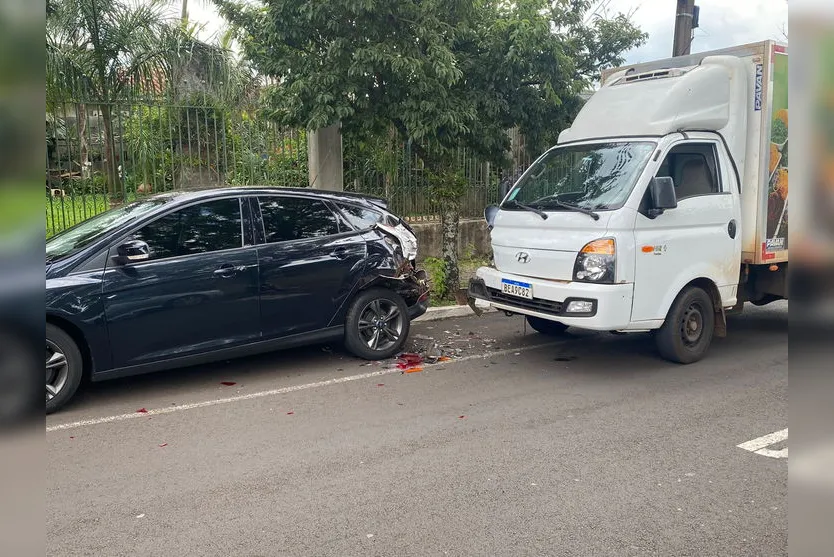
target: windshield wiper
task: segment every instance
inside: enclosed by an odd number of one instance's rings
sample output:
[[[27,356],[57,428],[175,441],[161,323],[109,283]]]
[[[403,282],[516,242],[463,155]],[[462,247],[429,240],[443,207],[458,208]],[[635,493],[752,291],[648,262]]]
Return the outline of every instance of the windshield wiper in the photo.
[[[556,206],[564,209],[582,213],[591,216],[595,221],[600,219],[599,214],[592,210],[576,205],[566,203],[554,197],[547,200],[546,203],[551,203]]]
[[[516,207],[536,214],[542,218],[543,220],[547,220],[548,216],[545,212],[539,209],[518,202],[514,200],[508,200],[502,205],[509,208]]]

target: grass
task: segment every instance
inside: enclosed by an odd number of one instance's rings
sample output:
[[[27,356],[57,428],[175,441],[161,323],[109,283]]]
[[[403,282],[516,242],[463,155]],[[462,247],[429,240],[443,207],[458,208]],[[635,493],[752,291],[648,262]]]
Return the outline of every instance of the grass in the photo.
[[[110,208],[106,196],[102,195],[93,196],[56,198],[47,199],[45,208],[46,220],[46,234],[47,238]]]

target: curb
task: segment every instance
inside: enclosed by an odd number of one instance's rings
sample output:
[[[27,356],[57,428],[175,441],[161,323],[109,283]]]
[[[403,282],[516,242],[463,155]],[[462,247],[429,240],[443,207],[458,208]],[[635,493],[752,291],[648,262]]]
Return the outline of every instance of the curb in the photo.
[[[412,322],[425,322],[442,320],[452,318],[474,316],[475,314],[469,306],[452,306],[430,307],[424,315],[417,318]],[[497,311],[487,303],[479,300],[475,304],[485,313]]]

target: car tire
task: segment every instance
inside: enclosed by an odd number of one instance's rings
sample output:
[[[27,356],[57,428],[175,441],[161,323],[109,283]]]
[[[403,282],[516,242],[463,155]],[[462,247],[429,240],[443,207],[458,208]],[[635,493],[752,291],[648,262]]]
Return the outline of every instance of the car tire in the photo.
[[[47,371],[46,384],[46,413],[50,414],[61,408],[73,397],[81,382],[83,375],[83,359],[76,343],[65,331],[54,325],[46,323],[46,367]]]
[[[374,361],[390,358],[400,353],[407,339],[410,329],[410,320],[406,303],[401,296],[391,290],[376,288],[361,293],[354,299],[347,313],[345,325],[345,346],[351,353],[360,358]]]
[[[526,319],[529,326],[539,333],[544,335],[553,336],[563,335],[569,327],[567,325],[554,321],[532,316],[527,316]]]
[[[706,291],[697,287],[690,287],[681,292],[673,304],[662,327],[655,334],[656,345],[662,357],[669,361],[682,364],[689,364],[701,360],[711,344],[715,328],[715,316],[712,299]]]

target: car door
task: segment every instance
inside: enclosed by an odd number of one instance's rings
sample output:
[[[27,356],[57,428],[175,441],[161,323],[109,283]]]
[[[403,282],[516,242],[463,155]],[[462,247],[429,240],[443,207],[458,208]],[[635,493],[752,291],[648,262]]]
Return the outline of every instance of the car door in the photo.
[[[250,200],[256,215],[255,227],[259,242],[261,325],[264,338],[273,338],[315,331],[329,326],[337,311],[346,301],[362,276],[367,253],[367,245],[361,232],[350,226],[322,199],[300,196],[276,195],[254,197]]]
[[[728,164],[719,144],[713,141],[683,141],[672,146],[655,175],[673,177],[679,205],[653,219],[648,217],[648,197],[644,199],[643,207],[636,217],[635,232],[636,247],[635,287],[632,322],[664,319],[666,309],[681,288],[694,278],[705,277],[714,281],[720,290],[725,303],[734,303],[740,262],[741,236],[739,193]]]
[[[103,295],[113,363],[116,368],[146,364],[172,358],[189,356],[254,341],[260,337],[259,318],[257,249],[253,244],[247,203],[245,215],[240,197],[230,197],[199,202],[168,213],[142,227],[127,238],[147,242],[152,257],[146,261],[124,264],[114,263],[115,245],[111,250],[104,276]]]

